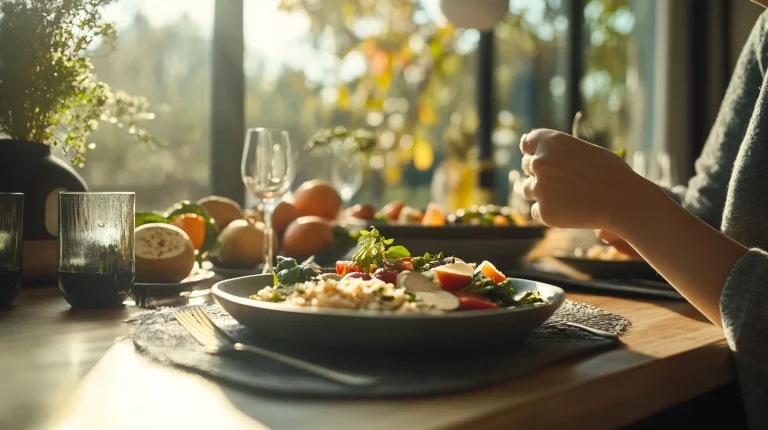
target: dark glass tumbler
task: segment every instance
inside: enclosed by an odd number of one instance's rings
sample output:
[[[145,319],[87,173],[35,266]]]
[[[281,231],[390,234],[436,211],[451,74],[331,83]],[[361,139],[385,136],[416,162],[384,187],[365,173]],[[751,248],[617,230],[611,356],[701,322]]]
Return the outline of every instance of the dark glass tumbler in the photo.
[[[77,308],[110,308],[120,306],[133,290],[135,272],[134,239],[135,193],[70,193],[64,192],[59,194],[59,248],[58,281],[60,289],[71,306]]]
[[[9,306],[13,301],[20,290],[22,277],[23,224],[23,215],[24,195],[20,193],[0,193],[0,306]]]

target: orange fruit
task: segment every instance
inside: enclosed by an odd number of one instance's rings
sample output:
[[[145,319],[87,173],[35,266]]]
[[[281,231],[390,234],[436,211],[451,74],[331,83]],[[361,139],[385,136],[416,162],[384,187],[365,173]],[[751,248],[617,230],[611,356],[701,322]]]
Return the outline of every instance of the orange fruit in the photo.
[[[432,203],[430,203],[427,207],[421,222],[423,226],[444,226],[446,223],[446,218],[445,214],[440,205]]]
[[[190,238],[195,249],[199,250],[202,246],[204,242],[206,233],[206,222],[204,217],[196,214],[183,214],[173,219],[173,224],[185,232]]]
[[[497,283],[502,282],[507,279],[505,275],[500,272],[493,264],[487,261],[483,261],[475,270],[475,273],[481,273],[485,277],[493,280]]]
[[[521,227],[527,226],[529,223],[528,219],[524,216],[519,214],[512,214],[511,217],[514,222],[515,225]]]
[[[495,215],[493,219],[493,225],[498,226],[505,226],[510,224],[510,219],[507,217],[503,215]]]

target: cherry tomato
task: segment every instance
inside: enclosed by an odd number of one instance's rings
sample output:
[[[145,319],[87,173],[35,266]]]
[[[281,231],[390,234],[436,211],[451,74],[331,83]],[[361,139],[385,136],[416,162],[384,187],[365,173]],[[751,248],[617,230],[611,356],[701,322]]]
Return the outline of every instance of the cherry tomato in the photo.
[[[362,272],[357,266],[353,265],[351,261],[336,261],[336,268],[337,274],[344,276],[349,273],[356,272]]]
[[[398,272],[381,268],[374,271],[373,277],[387,283],[394,284],[396,283]]]
[[[459,291],[454,294],[459,298],[460,304],[460,310],[481,310],[498,308],[498,305],[492,302],[488,299],[480,295],[471,292]]]

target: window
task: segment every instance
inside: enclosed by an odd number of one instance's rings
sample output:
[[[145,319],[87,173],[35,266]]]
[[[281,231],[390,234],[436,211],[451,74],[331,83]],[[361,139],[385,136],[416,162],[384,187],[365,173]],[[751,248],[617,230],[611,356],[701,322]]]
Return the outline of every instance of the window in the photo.
[[[655,43],[656,30],[655,25],[656,2],[644,0],[589,0],[584,8],[585,72],[579,86],[584,102],[584,110],[589,123],[595,131],[597,143],[613,149],[626,148],[630,157],[629,161],[639,173],[658,179],[660,165],[657,161],[661,155],[654,144],[654,91],[656,60]]]
[[[85,168],[79,171],[93,191],[135,191],[137,195],[137,209],[161,209],[183,199],[197,199],[208,193],[211,89],[210,43],[214,0],[119,0],[105,11],[105,17],[118,25],[118,42],[115,51],[98,45],[93,59],[94,69],[99,78],[118,90],[134,95],[147,97],[152,104],[156,118],[146,125],[159,140],[167,141],[169,146],[152,150],[136,143],[126,131],[105,126],[91,137],[97,149],[89,154]]]
[[[243,0],[245,103],[245,127],[287,128],[298,154],[299,173],[295,186],[312,177],[329,178],[333,156],[322,149],[310,150],[307,143],[317,130],[339,126],[374,130],[377,144],[367,155],[364,183],[354,200],[381,203],[398,198],[420,207],[436,197],[458,207],[470,201],[477,182],[477,96],[479,31],[454,29],[441,14],[438,0]],[[493,42],[494,111],[492,140],[495,165],[495,201],[506,204],[508,171],[519,168],[520,154],[517,145],[521,132],[537,126],[569,131],[575,108],[582,107],[601,145],[651,153],[653,149],[655,0],[511,0],[508,15],[496,26]],[[148,127],[159,138],[169,142],[168,147],[151,150],[134,143],[123,130],[102,129],[92,137],[99,149],[90,154],[82,173],[92,190],[134,190],[140,209],[160,209],[182,199],[195,199],[209,193],[211,159],[227,152],[228,165],[240,151],[242,139],[211,140],[212,60],[215,0],[119,0],[106,11],[106,17],[118,22],[118,48],[107,56],[99,53],[93,61],[97,75],[116,89],[149,98],[157,117]],[[231,70],[241,67],[234,59]]]

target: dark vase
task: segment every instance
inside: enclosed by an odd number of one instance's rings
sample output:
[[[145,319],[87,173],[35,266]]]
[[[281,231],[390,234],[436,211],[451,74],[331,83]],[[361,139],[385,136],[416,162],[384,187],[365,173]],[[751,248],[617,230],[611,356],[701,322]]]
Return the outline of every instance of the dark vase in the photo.
[[[58,193],[62,191],[88,191],[84,181],[69,164],[53,156],[49,146],[39,143],[6,139],[0,139],[0,192],[20,192],[25,194],[24,221],[24,278],[32,280],[56,280],[57,239],[58,227]]]

